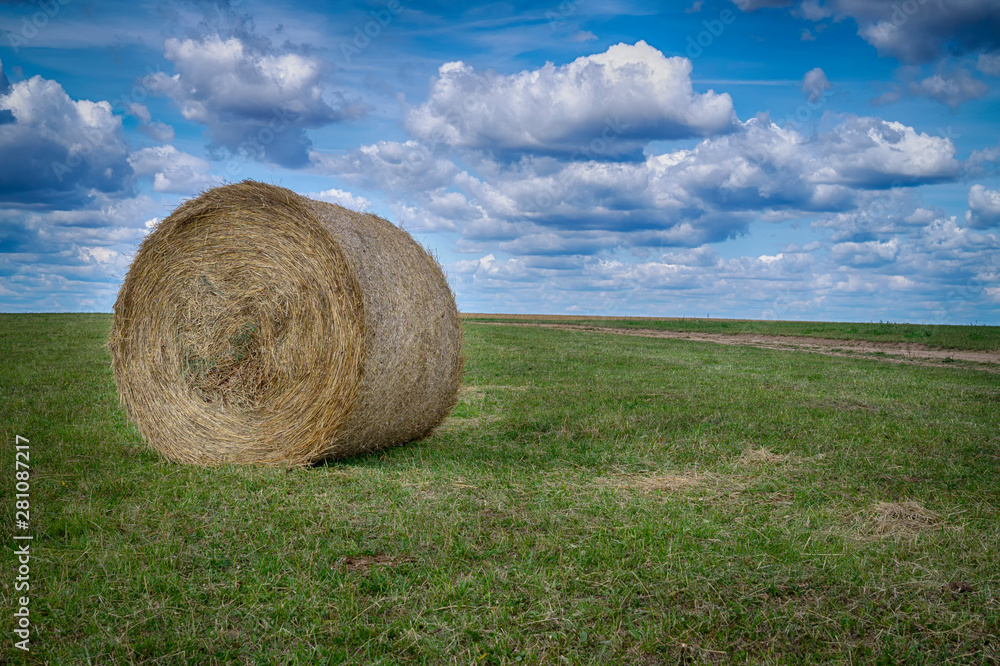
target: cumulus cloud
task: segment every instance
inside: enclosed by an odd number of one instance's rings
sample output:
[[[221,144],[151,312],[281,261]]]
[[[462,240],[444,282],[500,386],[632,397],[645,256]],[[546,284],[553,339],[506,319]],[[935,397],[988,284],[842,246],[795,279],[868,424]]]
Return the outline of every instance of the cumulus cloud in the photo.
[[[87,209],[63,210],[44,212],[31,212],[24,217],[26,227],[37,235],[35,249],[49,252],[62,251],[63,247],[75,244],[110,246],[121,244],[129,245],[138,236],[142,234],[142,220],[147,219],[153,211],[162,211],[162,206],[144,194],[130,199],[114,196],[100,195],[95,197],[92,207]]]
[[[977,61],[977,69],[984,74],[989,76],[1000,77],[1000,53],[988,54],[979,54]]]
[[[805,0],[799,6],[797,10],[798,14],[807,20],[818,22],[832,15],[832,10],[827,6],[820,4],[819,0]]]
[[[108,311],[136,244],[144,232],[140,224],[153,210],[163,208],[148,197],[122,198],[97,193],[90,208],[73,210],[9,209],[0,212],[0,286],[14,293],[3,301],[9,309],[36,311],[40,309],[77,311],[95,309]]]
[[[948,64],[941,64],[936,67],[935,73],[929,76],[923,76],[922,67],[903,67],[898,70],[897,75],[899,81],[889,83],[887,91],[871,102],[876,105],[885,105],[898,102],[906,98],[919,97],[927,97],[950,107],[953,111],[957,111],[962,103],[982,97],[989,93],[989,86],[982,80],[974,76],[967,67]]]
[[[847,117],[828,132],[811,137],[776,125],[765,116],[742,123],[736,132],[703,140],[693,148],[649,156],[643,161],[569,161],[547,156],[524,156],[513,163],[467,157],[465,169],[418,142],[379,142],[343,156],[317,157],[316,164],[362,186],[380,188],[408,201],[407,217],[416,216],[423,229],[457,229],[467,239],[499,241],[505,251],[518,254],[592,254],[609,247],[643,248],[671,246],[695,246],[741,235],[759,215],[849,214],[863,204],[875,211],[869,191],[956,179],[960,171],[951,140],[919,133],[910,127],[873,118]]]
[[[459,170],[452,160],[435,155],[431,149],[417,141],[410,140],[405,142],[382,141],[351,150],[345,155],[331,155],[314,152],[310,156],[313,164],[321,170],[343,175],[353,182],[366,187],[379,187],[386,191],[413,191],[430,190],[448,185]]]
[[[965,54],[984,49],[992,51],[1000,48],[1000,6],[992,0],[941,0],[937,2],[865,2],[861,0],[840,0],[836,5],[844,14],[855,19],[859,26],[859,35],[879,50],[880,54],[889,55],[905,62],[916,63],[928,62],[947,54]]]
[[[478,292],[489,301],[469,303],[469,307],[494,311],[518,312],[523,302],[536,303],[540,293],[543,304],[555,311],[619,314],[633,310],[638,313],[658,312],[665,315],[704,314],[739,303],[743,311],[756,306],[760,313],[809,312],[821,304],[825,296],[814,293],[819,283],[813,272],[818,269],[813,254],[800,248],[777,256],[723,258],[710,246],[699,246],[691,249],[666,253],[636,262],[624,256],[516,257],[503,258],[491,252],[475,259],[456,262],[447,268],[463,293]],[[774,295],[785,292],[780,301]]]
[[[997,169],[1000,165],[1000,142],[997,145],[982,149],[974,150],[970,155],[963,165],[963,171],[970,176],[979,176],[989,171]]]
[[[807,97],[809,102],[813,103],[820,99],[826,90],[830,90],[832,86],[821,68],[816,67],[805,74],[802,87],[803,92]]]
[[[960,166],[955,157],[956,150],[950,139],[916,132],[913,128],[898,122],[868,117],[850,117],[818,140],[822,147],[821,156],[826,164],[818,164],[813,178],[823,182],[848,184],[855,187],[874,188],[932,183],[953,179],[959,174]]]
[[[974,78],[966,69],[961,69],[948,75],[938,73],[910,86],[911,94],[925,96],[947,105],[955,110],[964,102],[982,97],[989,92],[989,86],[981,80]]]
[[[782,8],[795,6],[794,13],[814,21],[831,16],[836,20],[851,18],[857,23],[859,36],[878,49],[880,55],[893,57],[907,63],[918,64],[930,62],[947,55],[961,55],[980,52],[1000,53],[1000,5],[994,0],[910,0],[906,2],[891,0],[831,0],[821,7],[815,0],[800,2],[792,0],[733,0],[737,7],[747,12],[763,8]]]
[[[834,244],[831,248],[831,254],[835,261],[842,263],[848,263],[855,266],[878,266],[894,261],[899,252],[900,242],[898,238],[894,238],[888,241],[846,242]]]
[[[171,145],[145,148],[131,154],[128,160],[137,176],[152,176],[154,192],[192,194],[200,190],[220,184],[220,178],[210,175],[211,164],[205,160],[185,152],[180,151]]]
[[[91,192],[122,192],[128,189],[131,170],[127,162],[127,146],[122,133],[121,118],[113,114],[111,105],[106,101],[72,100],[58,82],[36,76],[11,85],[4,76],[0,84],[0,154],[18,158],[0,160],[0,201],[10,205],[37,204],[53,207],[71,207],[81,205],[92,198]]]
[[[174,64],[177,73],[172,76],[159,72],[149,77],[151,89],[172,98],[186,120],[207,126],[211,148],[224,148],[232,153],[241,153],[289,167],[301,167],[308,163],[308,151],[312,144],[304,131],[364,114],[363,106],[346,101],[341,94],[325,91],[322,61],[317,57],[290,52],[277,52],[257,40],[252,44],[234,36],[224,40],[217,35],[209,35],[198,40],[169,38],[164,43],[164,56]]]
[[[123,275],[127,270],[132,258],[129,254],[110,248],[97,246],[99,247],[81,247],[77,248],[76,258],[85,266],[93,266],[101,273],[107,275]]]
[[[332,188],[318,192],[313,192],[307,195],[311,198],[333,203],[352,210],[359,211],[363,211],[370,207],[371,203],[366,197],[354,195],[350,192],[336,188]]]
[[[475,258],[447,266],[464,310],[518,312],[525,307],[581,313],[689,315],[703,316],[721,311],[759,318],[847,319],[857,315],[857,298],[861,293],[873,296],[867,315],[876,318],[887,316],[927,322],[960,321],[976,313],[1000,278],[1000,239],[994,234],[976,233],[957,224],[954,218],[945,216],[902,234],[890,234],[875,240],[783,245],[778,252],[723,258],[711,246],[700,246],[641,259],[616,250],[590,256],[513,256],[494,250],[484,251]],[[953,284],[967,285],[956,293]]]
[[[461,61],[443,64],[432,84],[428,102],[409,110],[406,120],[407,129],[418,139],[452,146],[508,152],[610,157],[636,152],[648,140],[712,135],[732,130],[736,121],[732,101],[728,94],[694,93],[691,82],[691,61],[681,57],[667,57],[643,41],[633,44],[617,44],[603,53],[579,58],[561,67],[549,63],[539,69],[506,76],[478,71]]]
[[[127,108],[128,114],[139,120],[139,130],[143,133],[157,141],[164,143],[168,143],[173,141],[175,137],[174,129],[169,125],[160,121],[153,121],[151,114],[145,105],[138,103],[128,103]]]
[[[970,189],[968,196],[969,209],[965,214],[966,223],[971,227],[985,229],[1000,226],[1000,190],[990,190],[979,184],[975,184]]]

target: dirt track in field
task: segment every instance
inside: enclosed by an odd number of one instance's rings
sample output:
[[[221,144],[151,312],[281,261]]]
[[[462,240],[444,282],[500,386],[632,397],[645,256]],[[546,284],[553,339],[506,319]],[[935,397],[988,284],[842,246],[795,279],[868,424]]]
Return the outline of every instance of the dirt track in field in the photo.
[[[795,336],[752,334],[726,334],[686,332],[646,329],[628,329],[559,323],[533,322],[474,322],[482,324],[510,326],[528,326],[566,330],[586,331],[643,337],[678,339],[762,348],[810,352],[831,355],[870,358],[890,362],[911,363],[941,367],[970,367],[968,363],[991,364],[977,367],[994,372],[1000,372],[1000,352],[934,349],[918,343],[890,343]]]

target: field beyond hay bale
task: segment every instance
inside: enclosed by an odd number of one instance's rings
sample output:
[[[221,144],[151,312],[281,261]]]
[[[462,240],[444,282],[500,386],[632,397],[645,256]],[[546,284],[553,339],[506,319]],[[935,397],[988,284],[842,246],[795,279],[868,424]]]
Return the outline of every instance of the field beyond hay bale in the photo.
[[[149,443],[172,460],[194,463],[303,464],[380,449],[423,437],[447,415],[455,403],[461,376],[461,329],[452,292],[437,262],[403,230],[376,216],[309,199],[277,186],[248,181],[213,189],[179,207],[144,240],[120,289],[108,348],[121,400]]]

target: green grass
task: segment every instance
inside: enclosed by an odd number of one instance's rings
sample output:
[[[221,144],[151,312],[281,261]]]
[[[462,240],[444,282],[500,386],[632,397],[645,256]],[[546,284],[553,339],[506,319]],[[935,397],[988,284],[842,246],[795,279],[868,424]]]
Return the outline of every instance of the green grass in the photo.
[[[483,315],[465,315],[466,321],[495,322],[522,322],[531,320],[589,326],[631,329],[644,329],[704,333],[731,334],[783,335],[878,342],[905,343],[920,343],[932,348],[991,351],[1000,350],[1000,326],[971,325],[967,326],[893,323],[769,321],[757,320],[633,318],[603,318],[515,315]]]
[[[1000,387],[997,375],[972,369],[915,366],[685,341],[466,323],[466,385],[455,413],[433,437],[385,452],[308,469],[195,468],[165,462],[147,448],[118,405],[103,341],[111,323],[108,315],[4,315],[0,317],[0,421],[4,440],[3,529],[13,535],[14,435],[31,441],[31,663],[185,663],[189,664],[442,663],[996,663],[1000,652]],[[3,608],[12,609],[16,561],[5,554],[0,567]],[[23,661],[13,646],[11,611],[6,609],[1,660]]]

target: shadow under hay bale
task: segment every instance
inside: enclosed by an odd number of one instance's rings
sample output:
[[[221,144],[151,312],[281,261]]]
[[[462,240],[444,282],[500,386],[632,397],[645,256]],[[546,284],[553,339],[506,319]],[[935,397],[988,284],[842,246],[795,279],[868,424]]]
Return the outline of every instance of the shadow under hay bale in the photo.
[[[175,209],[142,243],[118,294],[108,346],[121,401],[150,444],[171,460],[201,464],[306,464],[376,450],[424,437],[447,416],[456,402],[462,370],[461,329],[453,295],[437,262],[404,231],[381,218],[302,197],[284,188],[251,181],[215,188]]]

